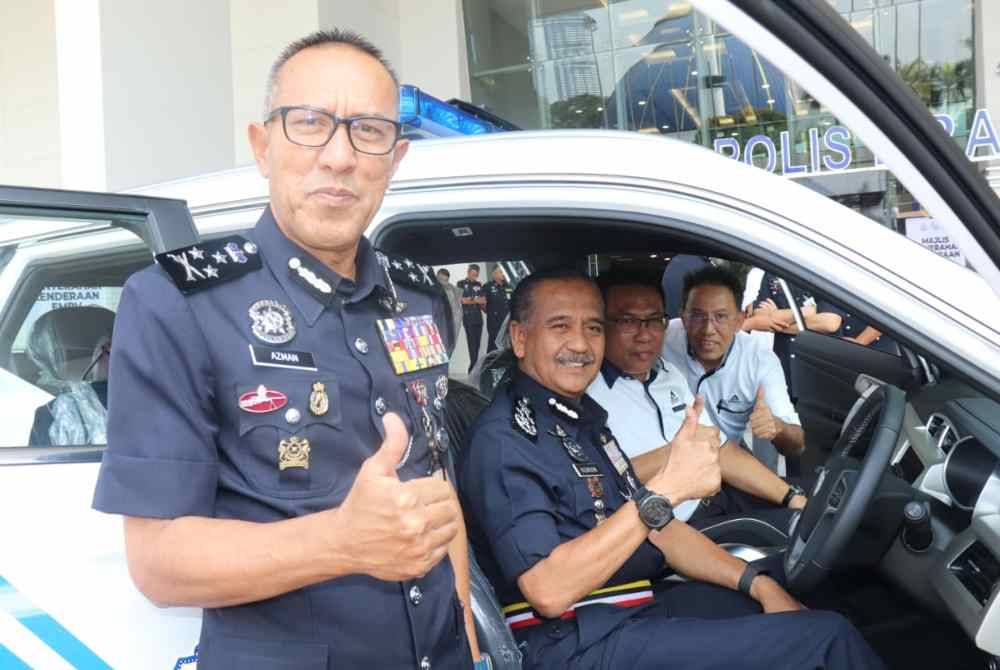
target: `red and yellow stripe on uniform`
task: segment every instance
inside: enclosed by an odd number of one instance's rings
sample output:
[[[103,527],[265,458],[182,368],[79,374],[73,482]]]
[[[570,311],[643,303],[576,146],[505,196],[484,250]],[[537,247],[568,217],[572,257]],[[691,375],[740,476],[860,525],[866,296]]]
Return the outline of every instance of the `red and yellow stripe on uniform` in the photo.
[[[648,580],[640,580],[634,582],[601,588],[590,593],[561,614],[559,618],[564,619],[576,618],[575,609],[589,605],[598,604],[608,604],[620,607],[633,607],[653,602],[652,583]],[[503,610],[508,626],[513,630],[539,624],[543,621],[526,601],[505,606]]]

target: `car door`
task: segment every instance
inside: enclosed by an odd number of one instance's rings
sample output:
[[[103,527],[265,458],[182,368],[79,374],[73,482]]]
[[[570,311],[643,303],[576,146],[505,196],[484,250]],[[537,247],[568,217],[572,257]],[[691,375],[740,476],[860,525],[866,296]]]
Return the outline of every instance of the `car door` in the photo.
[[[696,6],[772,62],[805,88],[867,144],[958,244],[972,268],[1000,295],[1000,203],[987,182],[904,81],[825,0],[801,0],[794,2],[760,2],[756,0],[694,0]],[[898,349],[865,347],[844,339],[845,333],[823,334],[806,330],[794,338],[790,348],[790,381],[797,408],[811,443],[829,449],[839,428],[867,381],[863,375],[906,388],[919,377],[915,358]],[[892,323],[880,322],[878,312],[871,312],[867,322],[877,328],[892,330]],[[842,298],[834,285],[829,299]]]
[[[120,290],[129,275],[153,262],[152,255],[197,241],[193,222],[184,201],[132,196],[0,187],[0,474],[0,507],[3,511],[3,548],[0,552],[0,668],[79,668],[174,667],[193,656],[200,628],[200,609],[160,610],[134,588],[126,567],[121,519],[90,509],[103,448],[108,347]]]

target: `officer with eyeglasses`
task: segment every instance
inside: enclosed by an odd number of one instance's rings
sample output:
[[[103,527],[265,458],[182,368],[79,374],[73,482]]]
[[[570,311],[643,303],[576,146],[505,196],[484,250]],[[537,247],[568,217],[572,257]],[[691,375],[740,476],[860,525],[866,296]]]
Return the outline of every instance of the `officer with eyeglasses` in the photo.
[[[94,502],[95,509],[125,516],[125,542],[131,575],[139,589],[155,604],[204,608],[198,665],[201,670],[299,668],[467,669],[489,663],[478,654],[469,602],[468,552],[461,510],[453,486],[441,476],[449,450],[444,418],[449,353],[453,338],[449,306],[431,267],[375,250],[364,235],[407,148],[398,123],[398,80],[377,48],[355,33],[334,30],[317,32],[288,46],[271,69],[264,122],[250,124],[249,137],[260,172],[269,180],[270,203],[248,237],[231,236],[160,254],[155,265],[130,277],[121,298],[112,353],[108,437]]]
[[[669,454],[669,443],[680,428],[687,410],[694,402],[694,397],[679,367],[663,360],[661,354],[667,321],[662,290],[655,277],[636,271],[613,270],[598,279],[606,305],[607,319],[605,357],[599,373],[590,384],[586,393],[608,412],[608,424],[625,453],[630,457],[639,479],[644,482],[659,470]],[[714,439],[722,445],[719,457],[723,486],[719,494],[703,501],[688,501],[674,508],[675,517],[704,531],[718,541],[742,542],[757,546],[776,546],[786,543],[788,528],[795,511],[804,508],[807,500],[798,488],[788,484],[736,443],[722,439],[706,408],[698,421],[714,434]],[[704,561],[717,560],[717,552],[705,552]]]
[[[672,322],[664,342],[663,357],[685,375],[692,393],[704,395],[708,412],[713,422],[720,427],[727,440],[739,443],[748,427],[752,434],[754,454],[773,470],[778,468],[777,454],[767,448],[769,443],[785,456],[799,456],[806,446],[800,420],[790,400],[782,368],[778,358],[741,330],[743,315],[739,307],[743,289],[738,277],[726,268],[709,266],[688,275],[684,279],[684,300],[680,323]]]

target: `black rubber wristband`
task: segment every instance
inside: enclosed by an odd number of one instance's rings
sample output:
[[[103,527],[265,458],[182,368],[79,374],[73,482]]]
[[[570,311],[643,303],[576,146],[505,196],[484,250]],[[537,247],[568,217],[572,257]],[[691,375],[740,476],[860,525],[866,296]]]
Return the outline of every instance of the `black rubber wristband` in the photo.
[[[790,485],[788,490],[782,500],[781,505],[783,507],[787,507],[793,498],[797,495],[804,495],[804,491],[799,487],[795,485]]]
[[[761,566],[753,563],[748,563],[738,583],[738,590],[748,596],[750,596],[751,585],[754,579],[760,574],[768,574],[768,571]]]

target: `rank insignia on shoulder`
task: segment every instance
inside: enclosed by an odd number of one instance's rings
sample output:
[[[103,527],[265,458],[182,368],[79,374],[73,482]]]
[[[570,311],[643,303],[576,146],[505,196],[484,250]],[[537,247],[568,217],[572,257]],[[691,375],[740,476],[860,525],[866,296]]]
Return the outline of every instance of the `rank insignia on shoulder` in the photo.
[[[520,432],[533,442],[537,440],[538,431],[535,419],[535,413],[527,397],[522,396],[515,401],[512,422],[514,428]]]
[[[261,268],[261,262],[256,244],[241,236],[236,235],[218,239],[204,241],[198,244],[162,253],[156,256],[156,261],[168,274],[183,294],[189,294],[236,279]]]

